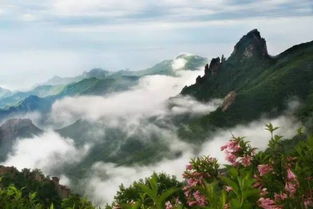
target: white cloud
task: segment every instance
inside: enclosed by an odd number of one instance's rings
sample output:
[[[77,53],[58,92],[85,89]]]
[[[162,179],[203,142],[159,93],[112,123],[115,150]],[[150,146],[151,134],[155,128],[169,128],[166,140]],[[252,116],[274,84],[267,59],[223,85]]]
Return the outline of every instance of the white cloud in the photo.
[[[173,60],[172,67],[174,71],[181,69],[183,69],[185,66],[187,62],[187,60],[183,58],[177,58]]]
[[[137,118],[146,117],[156,115],[161,115],[166,113],[167,101],[169,97],[172,97],[177,95],[185,85],[189,85],[193,83],[198,75],[203,74],[203,70],[199,71],[178,71],[179,76],[176,77],[159,75],[147,76],[140,79],[139,84],[128,91],[117,93],[103,97],[99,96],[87,96],[71,97],[60,100],[54,103],[52,109],[52,113],[51,113],[53,121],[58,124],[64,122],[74,121],[78,119],[84,119],[92,121],[96,121],[102,118]]]
[[[29,22],[37,20],[38,17],[36,15],[27,13],[25,15],[24,13],[21,17],[22,20],[25,21]]]
[[[267,146],[270,139],[270,133],[265,130],[265,124],[272,123],[276,127],[281,127],[275,134],[280,135],[287,139],[292,137],[295,135],[298,128],[302,127],[301,123],[300,123],[294,118],[290,114],[286,114],[274,119],[263,118],[257,121],[254,121],[246,125],[239,125],[231,129],[227,130],[223,130],[219,131],[216,135],[211,138],[205,143],[202,146],[201,150],[200,155],[210,155],[216,157],[220,163],[226,163],[224,153],[220,149],[226,142],[232,138],[232,135],[236,137],[245,137],[245,141],[246,140],[250,141],[252,146],[256,147],[260,150],[264,150]]]
[[[131,167],[117,166],[112,163],[108,163],[98,162],[93,165],[90,171],[90,176],[83,180],[83,185],[86,189],[85,194],[89,198],[95,203],[99,205],[103,205],[112,201],[114,196],[118,190],[119,185],[129,186],[134,181],[150,176],[154,171],[163,172],[167,174],[177,176],[181,180],[181,175],[185,168],[185,166],[193,155],[186,149],[183,156],[174,160],[165,160],[158,163],[147,166],[137,166]]]
[[[59,0],[53,0],[53,7],[57,14],[65,15],[70,16],[81,16],[79,15],[92,16],[96,15],[105,16],[123,16],[131,14],[136,12],[144,7],[146,1],[140,0],[133,1],[131,0],[122,0],[118,1],[112,0]]]
[[[80,148],[76,148],[72,139],[68,138],[64,138],[54,132],[48,131],[42,135],[31,138],[17,140],[12,152],[8,155],[7,159],[3,164],[7,166],[11,166],[13,165],[19,169],[28,168],[34,169],[37,168],[41,169],[45,173],[52,174],[56,170],[68,164],[76,163],[80,161],[88,152],[89,146],[82,147]]]
[[[285,138],[289,138],[295,135],[297,129],[302,125],[286,113],[286,114],[274,119],[268,119],[264,118],[250,123],[246,125],[239,125],[228,130],[221,130],[216,133],[198,148],[199,152],[195,152],[194,147],[188,144],[174,140],[168,141],[169,146],[175,147],[176,150],[181,150],[183,154],[181,157],[174,159],[166,159],[160,162],[146,166],[134,166],[130,167],[124,166],[118,166],[112,163],[108,163],[98,162],[93,165],[87,177],[82,182],[83,187],[86,188],[85,193],[94,203],[101,205],[111,202],[118,189],[119,185],[129,186],[133,181],[150,176],[154,172],[163,172],[170,175],[174,175],[180,180],[182,180],[182,175],[191,158],[203,155],[209,155],[218,159],[219,163],[224,164],[228,164],[225,160],[225,154],[220,149],[227,141],[231,139],[232,135],[237,136],[244,136],[246,140],[250,141],[252,145],[260,150],[264,150],[267,146],[270,136],[269,132],[265,130],[265,124],[271,122],[274,126],[278,126],[281,128],[275,133],[281,135]]]

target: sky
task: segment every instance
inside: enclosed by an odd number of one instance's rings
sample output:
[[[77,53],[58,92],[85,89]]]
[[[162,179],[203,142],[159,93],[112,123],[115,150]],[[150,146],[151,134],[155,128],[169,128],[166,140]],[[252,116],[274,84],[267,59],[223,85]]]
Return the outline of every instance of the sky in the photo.
[[[0,0],[0,86],[14,90],[21,89],[28,89],[56,75],[63,76],[72,76],[93,68],[98,67],[114,71],[121,69],[141,70],[165,59],[171,59],[184,52],[196,54],[209,58],[217,57],[222,55],[229,56],[236,42],[245,34],[254,28],[258,28],[262,35],[267,41],[269,53],[274,55],[296,44],[313,40],[313,0],[307,0],[153,0],[11,0]]]

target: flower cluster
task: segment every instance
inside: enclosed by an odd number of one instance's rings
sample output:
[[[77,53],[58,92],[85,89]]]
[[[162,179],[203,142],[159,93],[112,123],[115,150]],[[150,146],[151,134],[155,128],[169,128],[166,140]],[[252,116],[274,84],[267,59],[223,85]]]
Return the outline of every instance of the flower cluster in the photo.
[[[233,139],[228,142],[228,143],[221,147],[221,151],[224,151],[226,155],[226,160],[232,164],[234,166],[243,165],[241,166],[247,167],[251,165],[254,154],[255,156],[255,151],[256,149],[251,147],[251,146],[240,137],[236,138],[234,137]]]
[[[171,202],[172,201],[167,201],[165,204],[165,209],[173,209],[177,207],[182,205],[182,204],[178,198],[175,198],[175,201]]]
[[[185,197],[186,197],[187,203],[190,206],[204,206],[208,203],[205,197],[201,192],[200,190],[204,188],[204,183],[209,181],[213,178],[218,176],[218,169],[219,167],[216,159],[215,158],[207,157],[199,157],[192,160],[189,165],[186,166],[186,170],[183,176],[186,181],[187,184],[183,189]]]
[[[271,165],[267,164],[261,164],[257,166],[260,176],[263,176],[271,172],[272,170],[273,172],[273,167]]]
[[[283,207],[279,205],[276,205],[275,201],[269,198],[265,198],[261,197],[258,201],[258,206],[265,209],[282,209]]]
[[[192,160],[187,166],[183,175],[184,181],[179,188],[179,192],[169,196],[162,201],[158,208],[172,209],[185,208],[221,208],[225,209],[238,208],[257,208],[268,209],[301,208],[306,209],[313,208],[313,169],[312,165],[313,153],[313,137],[305,142],[292,152],[284,150],[279,136],[273,135],[275,128],[271,127],[272,140],[267,150],[256,153],[254,148],[242,138],[233,138],[225,145],[220,148],[225,152],[227,161],[232,165],[226,165],[224,169],[219,169],[219,165],[216,159],[211,157],[198,157]],[[154,197],[146,201],[151,206],[156,206]],[[141,199],[135,203],[146,204]],[[179,196],[180,201],[175,197]]]
[[[287,176],[285,186],[285,191],[290,195],[288,196],[293,197],[296,192],[299,185],[299,183],[296,176],[291,170],[289,167],[287,170]]]

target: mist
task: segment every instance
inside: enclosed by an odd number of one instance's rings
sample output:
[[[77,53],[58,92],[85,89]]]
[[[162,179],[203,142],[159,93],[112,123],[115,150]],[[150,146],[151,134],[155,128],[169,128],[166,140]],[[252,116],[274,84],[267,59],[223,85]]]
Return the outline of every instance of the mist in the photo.
[[[53,174],[54,171],[59,169],[69,164],[77,163],[88,153],[89,146],[85,146],[80,148],[76,148],[72,139],[68,138],[63,138],[58,134],[52,131],[48,131],[41,135],[31,138],[17,140],[14,147],[12,152],[8,156],[6,161],[3,165],[13,165],[19,169],[28,168],[34,169],[39,168],[45,173],[49,174]]]
[[[120,185],[129,186],[133,181],[149,176],[154,172],[164,172],[180,179],[190,158],[202,155],[210,155],[217,158],[220,163],[225,164],[224,154],[219,149],[233,136],[245,136],[247,140],[251,141],[251,144],[261,150],[265,148],[269,139],[269,134],[264,129],[265,124],[270,122],[282,128],[277,132],[288,138],[302,125],[292,118],[292,113],[298,104],[290,101],[290,108],[281,116],[272,120],[265,116],[256,121],[226,130],[222,129],[218,130],[199,147],[186,142],[178,137],[176,125],[170,119],[180,115],[188,115],[188,117],[198,117],[216,110],[222,103],[223,98],[217,98],[206,103],[199,102],[190,97],[178,95],[183,87],[194,83],[197,76],[204,74],[203,70],[192,71],[183,69],[187,61],[180,58],[173,61],[172,67],[177,76],[154,75],[142,77],[137,85],[126,91],[103,96],[85,96],[67,97],[54,103],[47,119],[50,125],[44,134],[31,138],[17,140],[12,150],[4,164],[15,166],[19,169],[26,168],[41,169],[46,175],[57,175],[61,177],[61,182],[67,185],[75,191],[84,195],[97,205],[103,205],[111,202]],[[119,156],[121,149],[131,140],[135,140],[145,145],[155,144],[160,147],[159,160],[151,163],[134,163],[130,165],[121,165],[110,160],[95,160],[85,168],[88,172],[81,176],[78,185],[66,173],[64,168],[71,166],[82,166],[86,159],[91,155],[98,146],[114,146],[103,153],[103,157],[110,156]],[[80,138],[63,136],[55,130],[72,124],[78,121],[84,121],[88,126],[87,130],[76,130]],[[129,150],[130,156],[137,150]],[[113,131],[118,137],[109,134]]]
[[[221,130],[215,133],[212,137],[208,138],[201,146],[199,151],[195,151],[191,145],[180,141],[171,141],[169,146],[174,146],[178,149],[183,150],[182,156],[173,160],[165,159],[160,162],[146,166],[134,166],[130,167],[117,165],[112,163],[108,163],[98,162],[93,165],[88,175],[84,180],[82,184],[86,189],[84,194],[95,203],[99,205],[103,205],[112,201],[115,194],[121,184],[128,186],[135,181],[141,178],[149,177],[154,172],[162,172],[171,175],[175,175],[178,180],[183,180],[182,175],[191,158],[199,156],[208,155],[216,158],[221,165],[227,164],[224,153],[219,148],[224,145],[234,136],[243,136],[246,140],[250,141],[251,145],[261,151],[266,148],[270,139],[270,133],[265,130],[265,124],[271,123],[275,126],[280,127],[276,134],[281,135],[286,139],[293,137],[295,134],[297,129],[301,127],[301,124],[291,116],[291,108],[285,114],[275,119],[263,118],[245,125],[239,125],[228,130]]]

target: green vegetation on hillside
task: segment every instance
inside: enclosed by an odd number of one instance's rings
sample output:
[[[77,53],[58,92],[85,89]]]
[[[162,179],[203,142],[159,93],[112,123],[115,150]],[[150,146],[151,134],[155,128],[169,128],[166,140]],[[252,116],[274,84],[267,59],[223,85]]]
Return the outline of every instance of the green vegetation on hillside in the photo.
[[[55,177],[52,178],[46,177],[38,170],[34,170],[24,169],[20,172],[13,167],[8,167],[0,166],[0,208],[3,209],[69,209],[94,209],[91,203],[78,195],[72,194],[68,188],[59,184],[59,179]]]
[[[189,208],[202,209],[249,209],[253,208],[268,209],[304,209],[313,208],[313,169],[312,165],[313,161],[313,137],[306,138],[299,129],[298,135],[294,139],[288,140],[283,140],[281,136],[274,134],[278,128],[269,124],[265,127],[270,133],[270,137],[267,150],[257,152],[257,149],[253,147],[242,137],[234,137],[225,145],[220,148],[225,152],[226,160],[230,163],[221,169],[216,159],[208,156],[199,157],[192,159],[186,167],[183,177],[185,180],[181,183],[170,177],[163,174],[159,176],[155,174],[148,178],[135,182],[128,188],[121,186],[112,205],[108,205],[106,209],[124,209],[128,208],[133,209],[185,209]],[[289,146],[292,144],[297,146]]]
[[[216,58],[211,61],[210,66],[206,66],[205,75],[198,78],[195,84],[183,89],[181,94],[192,96],[201,101],[207,102],[215,98],[224,98],[231,92],[235,92],[235,98],[226,109],[219,108],[214,112],[197,119],[190,121],[180,128],[180,134],[183,138],[202,139],[213,131],[216,127],[230,127],[238,124],[247,123],[260,117],[264,114],[269,117],[275,117],[279,115],[288,108],[288,103],[293,100],[298,100],[301,104],[296,115],[307,125],[311,125],[310,118],[312,114],[313,76],[313,42],[304,43],[293,47],[289,49],[277,56],[272,57],[267,54],[265,41],[260,36],[259,31],[253,30],[241,39],[236,45],[233,53],[227,60]]]

